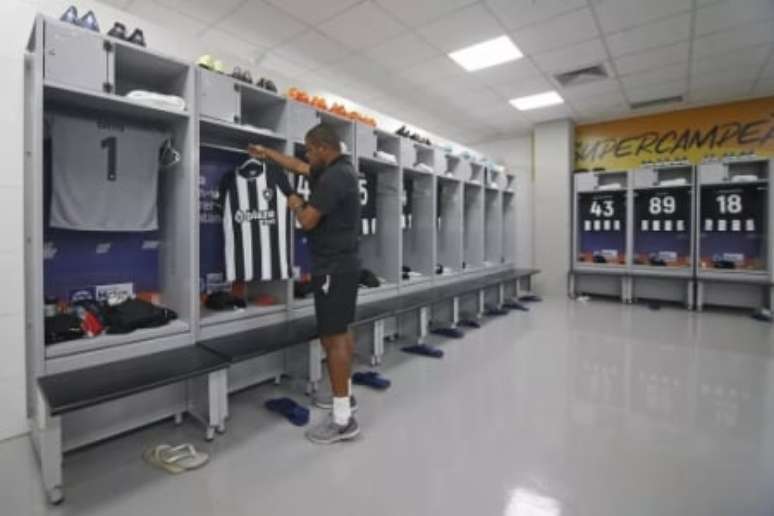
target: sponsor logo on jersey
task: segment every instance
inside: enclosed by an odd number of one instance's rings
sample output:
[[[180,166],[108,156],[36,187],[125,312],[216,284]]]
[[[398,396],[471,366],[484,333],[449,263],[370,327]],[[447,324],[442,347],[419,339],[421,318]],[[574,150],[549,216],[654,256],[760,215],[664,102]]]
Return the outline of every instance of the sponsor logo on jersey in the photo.
[[[266,224],[272,224],[276,223],[276,210],[237,210],[234,215],[234,220],[237,224],[250,223],[256,221]]]

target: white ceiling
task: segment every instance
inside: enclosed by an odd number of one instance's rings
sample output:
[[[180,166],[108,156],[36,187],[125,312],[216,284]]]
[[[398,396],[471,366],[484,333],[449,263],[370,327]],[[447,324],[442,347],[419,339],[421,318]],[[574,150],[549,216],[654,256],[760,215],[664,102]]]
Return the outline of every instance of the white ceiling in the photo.
[[[632,115],[628,103],[675,95],[685,95],[684,105],[697,105],[774,93],[774,0],[231,0],[102,0],[162,24],[167,20],[213,48],[253,59],[256,65],[332,92],[468,145],[524,134],[537,122],[567,116],[585,122]],[[446,56],[448,52],[507,33],[524,53],[525,59],[474,73],[466,73]],[[612,78],[607,81],[560,89],[552,74],[604,62]],[[556,88],[567,102],[564,106],[521,113],[510,107],[508,99]]]

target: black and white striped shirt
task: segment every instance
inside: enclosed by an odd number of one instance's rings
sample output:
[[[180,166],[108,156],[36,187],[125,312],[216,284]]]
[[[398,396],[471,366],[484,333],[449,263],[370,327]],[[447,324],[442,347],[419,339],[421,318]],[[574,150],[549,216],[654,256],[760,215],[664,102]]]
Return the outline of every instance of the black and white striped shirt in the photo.
[[[291,270],[290,261],[290,246],[291,214],[287,207],[287,198],[292,191],[286,174],[277,166],[264,166],[263,171],[251,172],[241,172],[237,170],[224,176],[220,186],[220,199],[223,215],[225,250],[226,279],[230,282],[238,280],[247,281],[258,280],[265,281],[289,279]]]

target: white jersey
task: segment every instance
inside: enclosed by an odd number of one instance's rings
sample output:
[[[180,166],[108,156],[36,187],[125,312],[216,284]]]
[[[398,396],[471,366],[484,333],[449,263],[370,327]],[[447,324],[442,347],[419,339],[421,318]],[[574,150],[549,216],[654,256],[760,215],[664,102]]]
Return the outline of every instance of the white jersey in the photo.
[[[260,280],[265,281],[290,279],[290,233],[291,223],[290,212],[287,208],[287,196],[291,191],[287,177],[281,169],[268,165],[262,172],[252,176],[235,171],[224,176],[220,188],[220,200],[223,213],[223,222],[225,249],[226,278],[228,282]]]

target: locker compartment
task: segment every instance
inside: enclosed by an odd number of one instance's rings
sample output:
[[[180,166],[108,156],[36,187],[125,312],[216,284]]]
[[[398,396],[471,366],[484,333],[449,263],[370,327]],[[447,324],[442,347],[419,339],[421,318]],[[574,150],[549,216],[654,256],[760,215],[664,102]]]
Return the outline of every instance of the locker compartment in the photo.
[[[439,177],[437,185],[437,211],[436,220],[437,242],[437,257],[438,265],[444,268],[444,273],[453,274],[461,271],[464,259],[463,254],[463,196],[462,183],[456,180]]]
[[[149,53],[143,48],[127,44],[113,44],[112,61],[115,73],[114,93],[120,96],[125,96],[135,90],[141,90],[149,92],[186,98],[190,95],[192,89],[189,78],[189,67],[185,64],[172,59]]]
[[[303,142],[306,134],[309,130],[320,122],[318,114],[315,109],[308,105],[295,102],[289,102],[288,106],[290,118],[289,124],[292,129],[290,136],[291,140]]]
[[[200,114],[204,117],[231,123],[240,123],[240,115],[239,90],[234,79],[224,75],[199,69],[200,89]]]
[[[484,192],[483,188],[477,185],[469,184],[465,184],[464,191],[464,262],[465,268],[469,270],[481,267],[485,259],[484,224]]]
[[[109,72],[109,60],[113,58],[106,50],[106,42],[99,34],[74,26],[49,21],[45,23],[44,39],[45,43],[44,66],[44,76],[46,80],[60,85],[77,88],[94,92],[106,92],[112,82]]]
[[[402,164],[404,168],[409,168],[416,169],[418,165],[422,165],[430,170],[437,170],[435,162],[435,150],[431,147],[419,143],[407,138],[401,138],[401,152]]]
[[[433,218],[435,197],[435,183],[433,176],[404,170],[404,212],[402,216],[403,266],[408,266],[411,270],[407,277],[403,277],[404,282],[413,283],[431,279],[435,270],[434,227]]]

